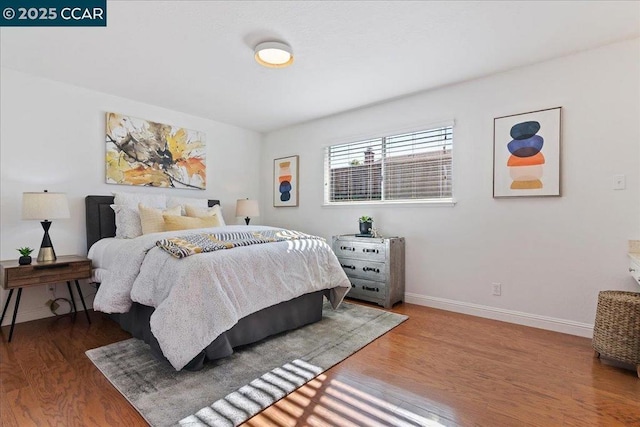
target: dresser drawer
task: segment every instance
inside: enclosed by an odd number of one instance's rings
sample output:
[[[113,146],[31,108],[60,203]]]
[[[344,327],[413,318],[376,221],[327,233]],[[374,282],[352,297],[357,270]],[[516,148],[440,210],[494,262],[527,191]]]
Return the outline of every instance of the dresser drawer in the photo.
[[[91,260],[79,262],[71,262],[67,263],[61,262],[49,265],[45,264],[37,264],[24,266],[5,270],[6,278],[3,282],[5,289],[36,285],[48,284],[74,280],[85,279],[91,277]]]
[[[374,262],[366,260],[353,259],[349,258],[339,258],[340,264],[349,278],[350,277],[358,277],[371,280],[384,282],[386,279],[386,264],[378,262]]]
[[[339,258],[344,257],[362,259],[383,262],[386,260],[386,251],[384,243],[370,242],[372,243],[364,242],[358,242],[342,240],[336,240],[334,243],[334,251]]]
[[[347,296],[359,299],[365,299],[365,300],[377,302],[385,300],[387,293],[387,287],[385,283],[350,277],[349,279],[352,285],[352,287]]]

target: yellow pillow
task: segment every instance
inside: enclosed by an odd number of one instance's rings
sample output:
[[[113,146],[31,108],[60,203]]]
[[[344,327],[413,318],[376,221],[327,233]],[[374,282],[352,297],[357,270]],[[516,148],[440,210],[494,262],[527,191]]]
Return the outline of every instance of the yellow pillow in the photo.
[[[149,207],[140,203],[138,206],[143,234],[146,234],[166,231],[163,216],[163,214],[172,215],[181,215],[181,207],[179,206],[163,210]]]
[[[218,216],[219,222],[220,222],[219,226],[224,226],[226,225],[223,218],[221,209],[220,205],[216,205],[210,208],[201,208],[193,205],[185,204],[185,210],[186,216],[191,217],[196,217],[200,218],[212,216]]]
[[[217,227],[221,225],[216,215],[200,218],[175,215],[163,215],[165,227],[166,231],[174,231],[190,229]]]

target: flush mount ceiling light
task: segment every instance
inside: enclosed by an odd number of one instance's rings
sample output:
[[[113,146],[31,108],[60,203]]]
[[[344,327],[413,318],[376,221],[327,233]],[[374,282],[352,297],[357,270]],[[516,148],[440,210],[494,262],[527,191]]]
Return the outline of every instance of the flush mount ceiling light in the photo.
[[[291,47],[284,43],[280,42],[271,41],[269,42],[265,42],[258,44],[255,48],[255,58],[258,63],[266,67],[275,68],[281,68],[289,66],[293,63],[293,55]]]

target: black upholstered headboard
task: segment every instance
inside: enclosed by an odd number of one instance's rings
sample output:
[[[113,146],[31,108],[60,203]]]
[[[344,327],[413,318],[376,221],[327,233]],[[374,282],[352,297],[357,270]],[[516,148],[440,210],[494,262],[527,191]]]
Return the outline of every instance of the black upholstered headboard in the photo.
[[[115,222],[115,213],[110,206],[114,201],[114,196],[104,196],[90,195],[85,197],[86,215],[86,227],[87,251],[97,241],[103,238],[114,237],[116,229]],[[221,204],[219,200],[208,200],[208,207]]]

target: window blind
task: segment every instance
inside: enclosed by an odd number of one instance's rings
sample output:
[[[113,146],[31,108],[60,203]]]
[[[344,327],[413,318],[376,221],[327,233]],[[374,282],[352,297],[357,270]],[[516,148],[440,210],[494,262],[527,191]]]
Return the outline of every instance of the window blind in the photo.
[[[420,201],[452,198],[452,160],[453,126],[445,126],[436,128],[329,146],[325,152],[325,203],[372,201]]]

